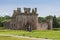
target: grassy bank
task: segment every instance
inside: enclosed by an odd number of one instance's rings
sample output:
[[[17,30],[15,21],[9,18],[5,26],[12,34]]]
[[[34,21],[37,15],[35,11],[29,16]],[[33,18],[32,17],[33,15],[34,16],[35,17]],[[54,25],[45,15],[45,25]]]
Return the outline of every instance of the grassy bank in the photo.
[[[28,40],[30,39],[22,38],[18,38],[7,36],[0,36],[0,40]]]
[[[60,30],[54,30],[56,29],[52,30],[33,30],[32,32],[28,32],[23,30],[8,30],[4,29],[6,30],[0,30],[0,34],[12,34],[22,36],[27,36],[39,38],[46,38],[53,39],[60,40]]]

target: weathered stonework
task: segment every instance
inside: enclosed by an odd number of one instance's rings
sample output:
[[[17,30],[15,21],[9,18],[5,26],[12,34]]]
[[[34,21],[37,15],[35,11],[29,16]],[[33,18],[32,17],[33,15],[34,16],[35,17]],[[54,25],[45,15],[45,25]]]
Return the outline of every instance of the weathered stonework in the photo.
[[[6,24],[8,23],[4,23],[4,24],[4,27],[11,29],[22,30],[49,30],[47,29],[51,30],[52,28],[52,20],[50,19],[46,20],[48,21],[44,23],[38,23],[38,17],[36,16],[38,16],[37,12],[37,8],[32,9],[32,12],[30,12],[31,8],[24,8],[24,13],[21,12],[21,8],[17,8],[17,10],[14,10],[14,12],[12,18],[10,23],[9,21],[9,26],[7,25],[5,25]]]

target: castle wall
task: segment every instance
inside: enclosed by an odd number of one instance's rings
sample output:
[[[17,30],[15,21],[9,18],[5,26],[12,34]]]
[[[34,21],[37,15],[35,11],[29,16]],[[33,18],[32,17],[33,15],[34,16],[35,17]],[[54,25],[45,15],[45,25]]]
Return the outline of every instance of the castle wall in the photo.
[[[29,27],[31,27],[32,30],[45,30],[52,29],[52,20],[46,20],[48,21],[43,23],[42,21],[42,23],[38,23],[38,19],[37,15],[38,17],[37,10],[36,8],[31,10],[33,11],[31,12],[30,13],[30,8],[24,8],[24,13],[21,12],[21,8],[17,8],[17,10],[14,10],[14,12],[10,23],[4,23],[4,26],[6,26],[6,28],[19,30],[24,30],[26,26]]]
[[[23,25],[19,27],[23,28],[25,27],[23,27],[25,23],[25,26],[27,22],[30,22],[32,27],[32,29],[36,29],[38,21],[37,23],[36,19],[37,21],[37,16],[35,15],[36,16],[30,15],[20,15],[16,16],[16,19],[17,23],[21,25],[21,24]],[[17,22],[17,20],[18,20],[18,21]],[[21,23],[18,23],[19,22]],[[17,24],[16,23],[16,25],[17,25]]]
[[[47,19],[48,26],[48,30],[52,30],[53,26],[53,19]]]
[[[48,24],[46,22],[42,23],[44,22],[40,23],[39,22],[37,29],[38,30],[48,30]]]
[[[9,29],[10,27],[10,22],[4,22],[3,24],[5,29]]]

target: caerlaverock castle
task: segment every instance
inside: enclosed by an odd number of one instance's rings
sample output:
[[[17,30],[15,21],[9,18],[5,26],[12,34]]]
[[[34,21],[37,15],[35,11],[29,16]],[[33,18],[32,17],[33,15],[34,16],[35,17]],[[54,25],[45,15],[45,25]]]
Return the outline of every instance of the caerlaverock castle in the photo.
[[[24,8],[24,12],[21,12],[21,8],[17,8],[17,10],[14,10],[11,21],[10,22],[6,22],[4,23],[4,27],[10,29],[23,30],[51,30],[52,28],[52,19],[47,19],[47,22],[43,22],[39,23],[38,21],[38,17],[36,16],[38,16],[37,12],[37,8],[32,9],[30,8]],[[31,10],[32,10],[32,11],[31,12]]]

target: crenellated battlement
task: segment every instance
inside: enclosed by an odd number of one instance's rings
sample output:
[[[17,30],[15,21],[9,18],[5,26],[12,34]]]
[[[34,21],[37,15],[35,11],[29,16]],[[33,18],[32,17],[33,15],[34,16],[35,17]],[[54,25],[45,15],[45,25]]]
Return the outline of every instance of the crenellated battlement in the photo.
[[[37,12],[37,8],[31,8],[33,9],[29,8],[24,8],[23,10],[25,11],[23,13],[27,14],[31,13],[36,14]],[[22,13],[21,8],[17,8],[17,10],[14,10],[14,14],[15,12],[18,13]]]
[[[28,13],[26,14],[30,13],[31,9],[32,8],[24,8],[24,13]]]

